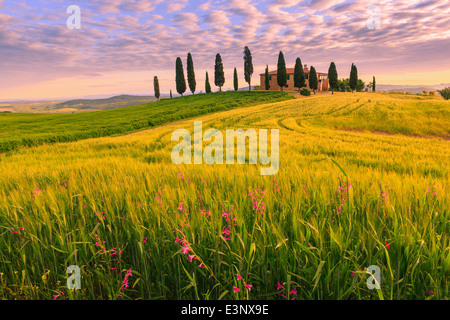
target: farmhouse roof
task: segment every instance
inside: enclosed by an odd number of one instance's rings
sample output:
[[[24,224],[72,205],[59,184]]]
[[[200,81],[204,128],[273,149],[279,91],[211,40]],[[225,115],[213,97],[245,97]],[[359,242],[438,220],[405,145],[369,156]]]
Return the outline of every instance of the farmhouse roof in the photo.
[[[289,74],[294,74],[294,68],[286,68],[286,73]],[[269,75],[277,75],[277,70],[274,70],[269,72]],[[309,74],[310,72],[311,71],[307,68],[304,68],[303,70],[305,74]],[[327,73],[325,73],[317,72],[318,75],[327,75]],[[264,76],[265,74],[266,73],[261,73],[260,76]]]

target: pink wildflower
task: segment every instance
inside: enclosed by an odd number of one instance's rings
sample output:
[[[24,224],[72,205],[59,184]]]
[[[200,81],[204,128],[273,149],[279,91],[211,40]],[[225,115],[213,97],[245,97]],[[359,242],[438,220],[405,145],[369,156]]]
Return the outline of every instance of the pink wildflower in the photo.
[[[292,294],[296,296],[297,296],[297,289],[295,286],[293,290],[291,290],[290,294]]]
[[[182,253],[185,254],[189,252],[190,250],[189,246],[185,245],[182,247]]]
[[[229,228],[230,227],[226,227],[223,231],[222,233],[228,235],[230,235],[231,232]]]
[[[127,288],[129,285],[128,279],[131,275],[132,277],[132,268],[130,268],[125,276],[122,287],[122,289]]]

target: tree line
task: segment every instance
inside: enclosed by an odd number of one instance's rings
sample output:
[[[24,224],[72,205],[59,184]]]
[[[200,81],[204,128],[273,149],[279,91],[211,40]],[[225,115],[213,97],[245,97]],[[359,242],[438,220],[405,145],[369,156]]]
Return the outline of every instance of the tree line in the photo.
[[[360,79],[358,79],[358,74],[356,65],[352,62],[349,78],[343,79],[338,79],[338,75],[336,66],[334,62],[331,62],[328,71],[329,89],[334,95],[334,91],[364,91],[365,83]],[[277,83],[282,91],[285,86],[287,83],[287,76],[286,65],[283,52],[281,50],[278,55],[277,70]],[[294,68],[294,87],[298,88],[299,91],[306,86],[306,79],[301,58],[297,57]],[[319,82],[316,70],[312,65],[309,74],[309,87],[313,90],[314,94],[318,87]],[[269,73],[268,66],[266,64],[265,77],[265,89],[270,90]],[[373,77],[373,81],[368,85],[375,93],[375,77]]]
[[[188,53],[187,58],[187,85],[182,61],[180,57],[176,57],[175,70],[175,77],[176,91],[182,96],[186,91],[188,86],[192,94],[195,94],[197,84],[196,83],[193,59],[191,53]],[[249,87],[249,91],[251,91],[251,77],[254,71],[251,51],[246,45],[243,52],[244,56],[244,77]],[[223,64],[221,55],[218,53],[215,58],[214,73],[214,83],[222,92],[222,87],[225,82],[225,77]],[[160,97],[160,91],[158,77],[154,76],[154,88],[155,96],[158,100]],[[206,72],[205,83],[205,92],[208,93],[212,92],[208,72]],[[238,91],[238,80],[237,69],[234,68],[233,82],[234,90]],[[170,90],[170,98],[172,98],[172,90]]]
[[[329,87],[333,95],[335,91],[363,91],[365,84],[358,77],[356,65],[352,63],[349,78],[339,80],[335,63],[331,61],[328,72]],[[187,85],[182,61],[180,57],[176,57],[175,69],[176,73],[175,77],[176,91],[182,96],[186,91],[188,86],[192,94],[195,94],[197,86],[195,75],[193,59],[191,53],[187,53]],[[221,93],[225,81],[225,77],[223,64],[221,54],[217,53],[215,58],[214,73],[214,83],[218,88]],[[246,45],[243,52],[244,66],[244,77],[249,87],[249,91],[251,91],[251,77],[254,72],[251,51]],[[287,83],[287,74],[286,65],[283,52],[280,51],[278,56],[277,69],[277,82],[282,92]],[[297,56],[294,69],[294,87],[298,88],[298,91],[306,86],[306,79],[301,59]],[[309,87],[315,92],[318,88],[319,82],[316,70],[312,65],[309,74]],[[158,77],[154,76],[154,90],[156,99],[160,99],[160,91]],[[234,67],[233,80],[234,91],[238,91],[238,80],[237,69]],[[212,92],[208,73],[206,70],[205,85],[205,92],[208,93]],[[268,67],[266,64],[265,75],[265,89],[270,90],[269,73]],[[369,83],[368,87],[375,91],[375,77],[373,77],[373,82]],[[172,90],[170,90],[170,98],[172,98]]]

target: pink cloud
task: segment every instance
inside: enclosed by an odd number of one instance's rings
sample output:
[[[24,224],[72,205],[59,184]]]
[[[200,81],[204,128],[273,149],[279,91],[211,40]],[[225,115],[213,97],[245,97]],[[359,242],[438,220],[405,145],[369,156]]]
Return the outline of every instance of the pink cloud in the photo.
[[[121,8],[125,10],[131,11],[135,13],[140,13],[142,12],[147,13],[152,11],[156,8],[155,7],[151,5],[154,4],[150,1],[142,0],[137,0],[133,2],[126,2],[121,5]]]
[[[190,12],[181,12],[183,13],[178,13],[172,20],[177,23],[180,29],[184,29],[190,31],[190,32],[199,30],[198,24],[197,24],[199,20],[198,16],[194,13]]]
[[[186,2],[182,3],[178,2],[174,2],[167,5],[166,8],[167,12],[172,13],[172,12],[176,12],[182,10],[185,6],[186,8],[187,3]]]
[[[162,15],[155,14],[154,15],[153,14],[151,18],[153,22],[154,21],[165,19],[164,18]]]
[[[225,11],[219,10],[213,10],[208,14],[206,15],[204,21],[209,24],[226,25],[230,25],[231,23]]]
[[[198,9],[204,11],[209,10],[211,5],[211,2],[206,2],[198,6]]]

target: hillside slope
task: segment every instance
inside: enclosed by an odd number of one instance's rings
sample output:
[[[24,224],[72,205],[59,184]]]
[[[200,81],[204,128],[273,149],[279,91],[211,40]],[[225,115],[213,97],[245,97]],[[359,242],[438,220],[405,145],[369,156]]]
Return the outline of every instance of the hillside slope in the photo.
[[[192,95],[170,99],[165,99],[141,105],[109,110],[70,114],[21,114],[17,113],[11,114],[6,113],[0,114],[0,124],[2,128],[0,135],[0,152],[10,151],[22,146],[34,146],[46,143],[74,141],[89,138],[107,136],[134,131],[156,126],[183,119],[220,111],[273,101],[281,101],[293,98],[286,93],[278,92],[228,92]]]
[[[137,105],[154,101],[158,100],[152,96],[142,96],[122,95],[108,98],[102,99],[80,99],[67,101],[60,103],[56,104],[54,107],[55,110],[66,109],[74,108],[78,110],[105,110]]]

